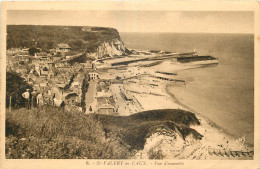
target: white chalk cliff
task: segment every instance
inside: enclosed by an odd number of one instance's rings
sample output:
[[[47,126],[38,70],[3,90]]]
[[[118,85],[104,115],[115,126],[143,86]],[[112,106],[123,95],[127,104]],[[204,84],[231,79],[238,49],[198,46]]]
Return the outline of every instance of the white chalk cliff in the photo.
[[[86,52],[86,56],[97,59],[99,59],[108,57],[121,56],[126,54],[127,50],[124,44],[120,39],[116,38],[114,39],[109,40],[111,41],[105,41],[98,45],[95,51],[96,52]]]

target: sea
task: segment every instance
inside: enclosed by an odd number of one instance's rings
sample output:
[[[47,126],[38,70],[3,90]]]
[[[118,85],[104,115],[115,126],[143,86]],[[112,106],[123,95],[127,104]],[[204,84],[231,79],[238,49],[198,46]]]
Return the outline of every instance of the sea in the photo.
[[[211,54],[218,59],[219,63],[218,65],[204,68],[192,69],[179,72],[177,76],[186,81],[185,87],[173,88],[170,90],[175,97],[181,102],[197,112],[198,112],[229,134],[238,139],[242,137],[246,138],[246,143],[253,145],[254,141],[254,34],[226,34],[192,33],[121,33],[120,35],[126,47],[134,49],[155,50],[162,50],[176,52],[191,52],[195,49],[199,55],[207,55]]]

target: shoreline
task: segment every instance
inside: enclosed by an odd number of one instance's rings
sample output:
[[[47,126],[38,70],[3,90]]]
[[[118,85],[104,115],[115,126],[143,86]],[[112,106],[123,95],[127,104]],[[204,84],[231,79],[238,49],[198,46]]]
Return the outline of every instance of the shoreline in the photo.
[[[212,127],[217,129],[221,132],[225,132],[224,133],[229,135],[230,136],[235,138],[235,136],[234,136],[230,133],[229,133],[222,128],[217,124],[209,119],[209,118],[204,115],[203,115],[197,111],[183,103],[179,101],[179,100],[175,95],[170,92],[168,88],[173,87],[173,85],[168,85],[170,84],[166,85],[166,90],[167,94],[169,94],[173,100],[173,102],[174,102],[182,107],[183,107],[189,111],[190,111],[200,118],[200,116],[204,120]]]
[[[172,104],[171,108],[176,109],[181,109],[189,111],[195,114],[202,124],[199,126],[193,126],[191,127],[203,135],[202,140],[192,143],[190,147],[186,145],[185,141],[175,140],[167,136],[154,135],[146,139],[146,144],[143,150],[138,151],[136,158],[141,159],[145,159],[149,157],[144,155],[152,151],[160,151],[165,155],[165,159],[195,159],[204,160],[208,159],[213,160],[235,160],[239,159],[248,160],[253,157],[234,156],[220,155],[214,152],[219,150],[226,153],[235,152],[252,152],[254,147],[252,145],[244,144],[239,143],[236,138],[231,135],[227,133],[219,126],[203,115],[198,112],[194,110],[190,107],[180,102],[168,89],[171,85],[165,82],[164,87],[164,96],[154,98],[156,102],[162,101],[162,97],[169,98],[164,101],[164,104],[168,105]],[[149,102],[149,98],[146,97],[139,100],[141,103]],[[163,104],[157,107],[159,109],[165,109]],[[181,151],[181,149],[176,152],[175,148],[180,148],[179,146],[183,147]],[[203,158],[199,157],[197,150]],[[195,154],[191,153],[195,150]],[[144,106],[146,111],[147,106]],[[174,144],[176,143],[176,145],[171,145]],[[214,153],[210,152],[213,151]]]
[[[178,77],[175,74],[190,69],[200,69],[212,66],[211,62],[201,62],[185,64],[173,63],[170,61],[165,61],[160,64],[155,66],[142,68],[143,67],[137,68],[129,67],[125,70],[120,70],[112,69],[108,72],[104,72],[104,77],[121,76],[125,78],[124,82],[121,87],[123,89],[127,89],[123,92],[129,92],[129,94],[133,96],[135,103],[130,105],[129,109],[125,111],[125,107],[118,112],[125,112],[120,115],[129,115],[137,112],[158,109],[181,109],[189,111],[195,114],[200,121],[201,125],[191,127],[204,136],[202,140],[189,147],[184,143],[181,144],[185,150],[184,157],[186,153],[191,153],[193,148],[195,152],[199,149],[203,156],[205,155],[205,159],[251,159],[251,157],[234,157],[213,155],[209,155],[208,148],[217,150],[220,149],[224,151],[242,151],[246,152],[249,150],[253,150],[254,144],[239,142],[240,138],[237,138],[233,135],[225,130],[219,125],[215,123],[208,117],[200,113],[187,104],[183,103],[179,98],[175,96],[174,92],[170,91],[170,87],[175,86],[183,86],[186,82],[173,82],[162,79],[158,79],[153,76],[148,75],[156,75],[156,71],[161,71],[174,74],[174,75],[164,75],[168,78]],[[170,138],[166,138],[159,136],[154,136],[156,137],[147,138],[147,147],[143,149],[140,153],[147,153],[149,147],[149,150],[155,150],[162,151],[166,154],[166,158],[172,158],[176,159],[167,149],[174,149],[175,146],[170,145],[166,140]],[[111,89],[112,93],[117,93],[120,87],[116,84],[112,84]],[[143,73],[146,72],[147,76],[131,78],[126,78]],[[159,143],[153,146],[153,143],[158,141],[163,143]],[[189,157],[197,157],[194,155],[189,155]],[[118,99],[121,97],[117,94],[116,94]],[[172,139],[172,143],[176,141]],[[150,85],[155,84],[156,86]],[[196,148],[198,146],[201,148]]]
[[[173,102],[188,110],[189,111],[193,112],[198,118],[204,120],[210,127],[214,128],[225,135],[226,135],[231,138],[231,139],[236,140],[236,136],[225,129],[223,128],[215,122],[214,122],[208,117],[200,113],[193,108],[181,102],[174,94],[174,92],[171,92],[169,88],[174,87],[174,85],[172,84],[166,84],[165,89],[166,93],[172,98]],[[245,141],[244,146],[253,147],[254,147],[254,144],[248,143],[249,142]]]

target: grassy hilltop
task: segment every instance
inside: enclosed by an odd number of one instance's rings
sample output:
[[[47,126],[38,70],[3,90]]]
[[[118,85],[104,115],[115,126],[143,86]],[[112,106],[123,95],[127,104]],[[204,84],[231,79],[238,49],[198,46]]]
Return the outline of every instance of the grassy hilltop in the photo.
[[[45,107],[36,108],[32,110],[22,109],[6,113],[6,159],[42,159],[46,158],[51,159],[74,159],[78,158],[99,159],[122,159],[129,158],[131,155],[127,147],[123,146],[116,140],[111,141],[105,138],[105,132],[104,132],[101,124],[97,121],[84,115],[83,113],[74,111],[65,111],[60,108],[49,106],[43,106]]]
[[[192,135],[196,140],[200,140],[203,136],[195,130],[190,128],[191,125],[200,125],[199,121],[193,113],[184,110],[178,109],[161,109],[157,110],[152,110],[141,112],[128,116],[115,116],[100,114],[92,114],[86,115],[100,122],[104,129],[106,135],[119,137],[123,142],[129,145],[131,150],[142,150],[146,142],[146,138],[150,137],[154,133],[162,130],[166,130],[172,133],[178,133],[181,138],[185,140],[188,135]]]
[[[60,108],[48,106],[37,108],[31,110],[21,109],[6,113],[6,159],[40,159],[44,158],[53,159],[73,159],[77,158],[100,159],[131,159],[136,151],[143,149],[147,138],[159,128],[162,128],[172,132],[177,133],[185,140],[185,137],[191,134],[196,139],[201,139],[202,136],[196,131],[188,126],[194,124],[200,125],[194,114],[183,110],[157,110],[142,112],[129,116],[117,116],[97,114],[86,115],[82,113],[74,111],[65,111]]]
[[[56,47],[57,44],[62,43],[67,43],[71,46],[72,50],[93,50],[93,46],[105,41],[109,41],[115,38],[121,39],[120,38],[118,31],[114,28],[81,26],[54,26],[32,25],[7,25],[7,49],[13,48],[28,47],[34,46],[37,41],[37,47],[41,48],[44,50],[48,50]]]

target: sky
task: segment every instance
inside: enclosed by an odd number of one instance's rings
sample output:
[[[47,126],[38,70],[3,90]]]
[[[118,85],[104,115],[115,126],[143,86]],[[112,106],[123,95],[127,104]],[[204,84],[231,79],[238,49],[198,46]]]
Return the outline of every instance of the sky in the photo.
[[[7,24],[12,24],[17,25],[21,24],[26,25],[62,25],[85,26],[100,26],[116,28],[119,32],[169,32],[192,33],[254,33],[254,13],[245,11],[230,11],[226,12],[222,11],[184,11],[180,12],[164,11],[86,11],[70,10],[72,11],[64,10],[10,10],[7,14]]]

